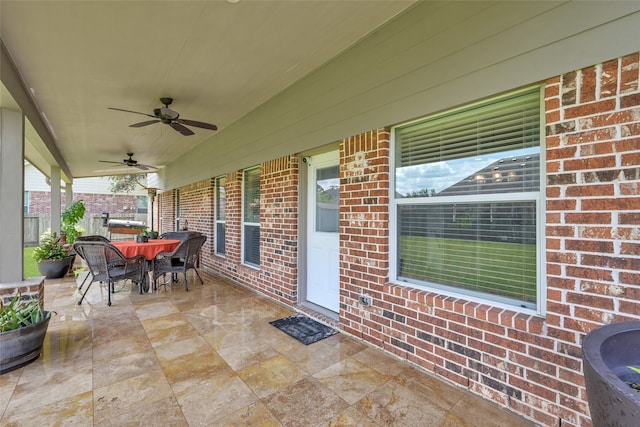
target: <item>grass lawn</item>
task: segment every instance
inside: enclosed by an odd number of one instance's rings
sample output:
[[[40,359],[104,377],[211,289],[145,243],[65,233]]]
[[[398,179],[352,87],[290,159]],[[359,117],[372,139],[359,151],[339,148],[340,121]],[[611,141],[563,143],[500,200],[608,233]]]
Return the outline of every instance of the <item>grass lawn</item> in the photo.
[[[40,276],[36,261],[31,257],[36,247],[25,247],[24,250],[24,259],[23,263],[24,273],[24,277],[27,278]]]
[[[403,258],[401,276],[424,281],[486,292],[527,301],[536,301],[536,247],[531,245],[484,241],[412,236],[403,236],[400,240],[400,258]]]

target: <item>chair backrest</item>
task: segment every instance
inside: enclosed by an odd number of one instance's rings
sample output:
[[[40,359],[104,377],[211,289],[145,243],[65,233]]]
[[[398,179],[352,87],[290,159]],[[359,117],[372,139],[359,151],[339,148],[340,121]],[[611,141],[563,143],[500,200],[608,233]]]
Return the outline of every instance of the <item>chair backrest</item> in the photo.
[[[188,239],[184,239],[186,240],[182,240],[180,244],[172,251],[169,257],[170,258],[178,258],[183,259],[187,257],[188,253],[189,243]]]
[[[174,231],[170,232],[166,232],[161,235],[160,234],[160,239],[164,239],[179,240],[184,241],[190,238],[190,237],[197,236],[201,235],[201,233],[193,231]]]
[[[84,259],[89,269],[95,280],[108,281],[108,265],[105,250],[106,242],[90,241],[81,241],[74,243],[74,248],[79,255]]]
[[[121,253],[119,249],[107,242],[99,241],[83,241],[74,243],[74,248],[79,255],[84,259],[95,280],[107,281],[110,273],[110,269],[114,267],[123,265],[126,261],[126,257]]]
[[[76,243],[77,242],[87,241],[91,241],[104,242],[108,243],[111,241],[109,239],[103,236],[99,235],[89,235],[87,236],[79,236],[75,238]]]
[[[201,248],[207,239],[205,235],[203,235],[190,237],[187,241],[189,246],[187,256],[185,259],[185,263],[187,268],[194,268],[198,258]]]

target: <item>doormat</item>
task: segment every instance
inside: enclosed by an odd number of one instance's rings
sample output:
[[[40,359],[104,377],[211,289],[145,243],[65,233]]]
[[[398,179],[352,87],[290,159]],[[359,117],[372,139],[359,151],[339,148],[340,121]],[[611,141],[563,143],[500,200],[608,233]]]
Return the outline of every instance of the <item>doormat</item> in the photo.
[[[270,322],[269,323],[297,340],[306,345],[308,345],[338,333],[339,332],[306,316],[301,314],[297,314]]]

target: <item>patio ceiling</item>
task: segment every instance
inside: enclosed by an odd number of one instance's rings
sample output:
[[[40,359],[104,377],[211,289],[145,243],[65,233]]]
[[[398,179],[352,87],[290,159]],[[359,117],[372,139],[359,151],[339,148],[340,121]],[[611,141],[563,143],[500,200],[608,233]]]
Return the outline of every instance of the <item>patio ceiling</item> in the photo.
[[[0,107],[13,109],[22,108],[27,116],[25,157],[47,175],[51,165],[61,165],[65,179],[126,173],[139,170],[127,167],[114,167],[99,160],[121,161],[129,150],[139,162],[162,167],[214,135],[214,131],[192,128],[196,135],[183,136],[166,125],[158,124],[132,129],[129,124],[147,120],[144,116],[107,109],[113,107],[151,114],[153,109],[161,106],[159,97],[174,97],[173,109],[183,118],[215,123],[221,131],[339,54],[412,5],[414,1],[157,1],[123,2],[117,1],[23,1],[3,0],[0,4],[0,28],[2,40],[36,107],[30,115],[3,79]],[[37,121],[51,134],[49,139],[38,130]]]

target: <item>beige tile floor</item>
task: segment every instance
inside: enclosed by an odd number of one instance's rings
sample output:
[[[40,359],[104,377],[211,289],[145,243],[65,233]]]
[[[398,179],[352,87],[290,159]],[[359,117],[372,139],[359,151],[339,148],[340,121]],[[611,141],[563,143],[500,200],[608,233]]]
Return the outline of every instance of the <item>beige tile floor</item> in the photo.
[[[0,376],[0,426],[11,426],[275,426],[528,426],[532,424],[463,390],[448,384],[343,334],[338,334],[308,346],[303,345],[271,326],[268,322],[292,314],[290,310],[252,292],[203,272],[204,287],[190,277],[190,291],[186,293],[182,284],[141,296],[127,284],[115,294],[113,306],[107,308],[105,289],[94,283],[83,306],[77,306],[76,281],[72,278],[46,282],[44,308],[57,312],[50,322],[42,356],[30,365]]]

